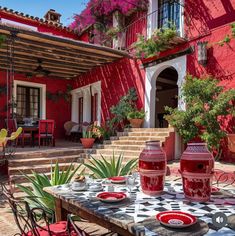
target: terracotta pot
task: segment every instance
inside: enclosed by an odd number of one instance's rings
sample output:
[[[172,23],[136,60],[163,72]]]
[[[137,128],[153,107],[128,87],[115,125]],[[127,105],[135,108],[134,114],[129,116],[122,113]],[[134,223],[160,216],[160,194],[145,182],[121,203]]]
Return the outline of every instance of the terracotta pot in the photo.
[[[83,148],[92,148],[95,140],[94,138],[80,138],[81,142],[83,146]]]
[[[146,141],[146,146],[139,156],[139,164],[140,182],[142,190],[145,194],[150,195],[156,195],[161,194],[164,188],[165,179],[166,171],[166,155],[165,153],[160,146],[160,141]]]
[[[228,142],[228,148],[230,152],[235,153],[235,134],[227,134]]]
[[[180,172],[182,177],[183,187],[185,197],[193,201],[198,201],[203,202],[209,200],[211,195],[211,180],[213,175],[214,169],[214,160],[213,155],[208,151],[206,143],[189,143],[186,149],[182,155],[180,162]]]
[[[144,119],[139,119],[135,118],[137,119],[129,119],[129,123],[130,122],[132,128],[141,128],[141,127],[143,123]]]

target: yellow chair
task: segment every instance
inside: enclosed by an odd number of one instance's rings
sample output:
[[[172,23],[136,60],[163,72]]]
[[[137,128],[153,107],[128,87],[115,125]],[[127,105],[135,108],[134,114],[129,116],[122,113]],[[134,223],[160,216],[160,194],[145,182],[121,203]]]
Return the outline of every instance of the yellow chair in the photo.
[[[17,132],[12,132],[11,136],[6,138],[8,139],[7,140],[13,141],[13,140],[17,139],[22,132],[23,131],[22,127],[20,127],[15,131]]]
[[[3,151],[6,145],[7,141],[7,130],[5,129],[1,129],[0,132],[0,150]]]

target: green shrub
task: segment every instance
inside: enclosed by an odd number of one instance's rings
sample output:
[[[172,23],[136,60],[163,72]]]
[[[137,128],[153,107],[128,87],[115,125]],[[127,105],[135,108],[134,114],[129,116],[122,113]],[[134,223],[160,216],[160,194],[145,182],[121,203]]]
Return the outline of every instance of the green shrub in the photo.
[[[141,111],[136,110],[136,111],[129,112],[127,116],[128,119],[144,119],[145,118],[145,114],[144,110],[139,110]]]
[[[107,178],[117,176],[122,176],[127,175],[136,167],[138,159],[133,159],[124,164],[122,163],[123,161],[123,154],[120,154],[117,158],[114,153],[113,151],[113,156],[108,159],[110,160],[108,160],[101,155],[101,160],[96,159],[91,156],[90,164],[86,163],[82,164],[91,171],[92,171],[92,176],[95,178]]]
[[[169,107],[165,108],[169,115],[166,115],[165,118],[173,127],[176,127],[179,133],[183,138],[184,142],[186,143],[196,137],[199,137],[207,143],[210,150],[215,150],[219,151],[220,145],[221,140],[226,134],[221,127],[221,118],[226,118],[227,115],[235,115],[235,108],[233,103],[235,100],[235,89],[225,90],[224,91],[224,87],[219,85],[219,81],[215,79],[210,77],[202,78],[193,77],[192,75],[187,75],[186,81],[183,85],[182,90],[182,97],[186,103],[186,110],[180,110],[177,108],[174,109]]]
[[[70,183],[71,180],[76,173],[79,168],[80,168],[81,164],[76,168],[74,168],[74,164],[71,164],[68,168],[64,169],[60,172],[58,161],[53,169],[53,167],[51,167],[51,176],[49,177],[44,174],[40,174],[32,171],[33,177],[28,176],[30,175],[24,174],[24,175],[29,181],[31,183],[31,187],[27,187],[17,183],[17,187],[21,190],[28,196],[24,197],[24,199],[28,202],[31,208],[35,207],[39,207],[44,209],[44,210],[52,215],[54,214],[55,200],[53,196],[43,191],[43,188],[53,186],[65,184]]]

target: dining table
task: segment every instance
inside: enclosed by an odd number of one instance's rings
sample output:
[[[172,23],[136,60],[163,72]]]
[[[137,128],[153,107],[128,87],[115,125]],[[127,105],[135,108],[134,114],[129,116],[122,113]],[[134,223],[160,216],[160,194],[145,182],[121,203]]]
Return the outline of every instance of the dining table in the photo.
[[[30,133],[30,134],[32,138],[32,144],[30,145],[34,146],[35,144],[35,134],[38,133],[39,128],[38,124],[18,124],[18,127],[22,127],[23,131],[23,133]]]
[[[57,221],[66,220],[66,213],[72,213],[106,228],[121,235],[127,236],[140,235],[152,236],[156,235],[167,236],[197,236],[201,235],[212,236],[222,235],[235,236],[235,186],[228,186],[224,188],[215,188],[212,192],[210,200],[206,202],[197,202],[191,201],[185,198],[183,191],[182,183],[180,178],[170,178],[165,181],[164,191],[160,195],[154,196],[150,196],[145,194],[141,191],[140,180],[138,176],[132,189],[128,188],[125,183],[121,184],[115,184],[106,179],[99,179],[87,184],[86,189],[79,191],[73,189],[73,183],[63,185],[47,187],[43,190],[55,197],[55,212]],[[196,221],[193,225],[183,228],[176,228],[163,225],[155,216],[159,213],[169,211],[188,213],[196,217]],[[103,202],[96,196],[101,192],[110,192],[125,193],[127,197],[119,202]],[[102,189],[95,191],[90,186],[102,183]]]

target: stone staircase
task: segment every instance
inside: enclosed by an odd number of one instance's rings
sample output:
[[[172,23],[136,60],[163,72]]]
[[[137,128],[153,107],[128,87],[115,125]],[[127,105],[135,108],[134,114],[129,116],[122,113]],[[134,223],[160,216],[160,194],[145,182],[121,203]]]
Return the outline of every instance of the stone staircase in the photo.
[[[134,158],[138,158],[141,152],[145,146],[145,141],[150,141],[159,140],[161,144],[165,150],[167,155],[167,160],[171,160],[174,159],[175,140],[174,135],[174,128],[129,128],[124,130],[124,132],[118,132],[117,136],[111,138],[110,140],[104,141],[104,144],[98,145],[96,149],[94,149],[87,151],[86,156],[89,160],[89,153],[93,157],[98,159],[102,158],[100,156],[101,153],[104,157],[108,158],[113,155],[113,151],[116,156],[123,153],[124,157],[124,162]]]
[[[32,176],[32,171],[40,173],[44,173],[46,175],[50,175],[51,165],[56,163],[58,161],[61,170],[62,169],[68,167],[72,162],[76,163],[81,161],[81,154],[85,151],[81,148],[59,148],[57,149],[45,150],[41,150],[26,152],[20,152],[15,154],[13,158],[9,160],[9,180],[14,183],[27,183],[28,181],[22,173],[29,174],[27,175]]]

